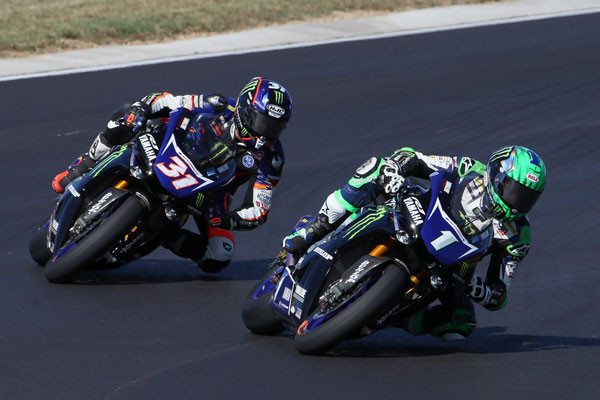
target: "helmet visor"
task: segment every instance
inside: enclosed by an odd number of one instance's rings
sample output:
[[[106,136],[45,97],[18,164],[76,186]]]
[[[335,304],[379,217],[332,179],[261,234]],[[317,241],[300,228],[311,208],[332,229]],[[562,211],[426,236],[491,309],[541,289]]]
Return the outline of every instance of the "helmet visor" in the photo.
[[[263,136],[271,140],[277,139],[281,134],[286,125],[287,120],[281,119],[276,119],[260,113],[253,108],[249,107],[242,110],[242,122],[251,134],[258,137]]]
[[[525,213],[530,211],[541,194],[541,193],[525,186],[504,174],[500,174],[493,182],[494,188],[496,192],[505,203],[512,209],[516,210],[520,213]]]

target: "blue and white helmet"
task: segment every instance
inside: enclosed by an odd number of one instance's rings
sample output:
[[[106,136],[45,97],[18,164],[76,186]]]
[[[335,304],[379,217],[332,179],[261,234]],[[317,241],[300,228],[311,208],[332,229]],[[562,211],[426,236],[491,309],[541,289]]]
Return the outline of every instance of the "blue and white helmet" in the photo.
[[[234,119],[238,134],[240,139],[250,141],[254,140],[271,141],[276,140],[281,134],[291,117],[292,107],[292,100],[290,94],[283,86],[276,82],[262,77],[255,77],[244,87],[238,97],[234,115]]]

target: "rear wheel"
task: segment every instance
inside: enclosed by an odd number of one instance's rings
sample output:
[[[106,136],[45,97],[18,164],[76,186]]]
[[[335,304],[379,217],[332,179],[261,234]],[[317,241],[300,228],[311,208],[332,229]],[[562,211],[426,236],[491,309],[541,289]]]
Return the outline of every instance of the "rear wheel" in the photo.
[[[32,258],[38,265],[43,266],[47,263],[47,261],[51,258],[52,254],[48,247],[47,238],[48,231],[49,225],[49,220],[37,228],[37,229],[29,243],[29,252]]]
[[[389,265],[372,285],[368,286],[368,277],[357,285],[351,295],[338,302],[321,304],[299,327],[295,336],[295,344],[298,351],[304,354],[319,354],[334,346],[343,340],[354,336],[359,330],[370,322],[388,305],[396,301],[407,288],[407,277],[405,272],[395,265]]]
[[[53,258],[45,267],[45,276],[50,282],[61,283],[69,281],[76,273],[85,269],[89,266],[93,266],[96,259],[108,251],[143,218],[145,211],[143,206],[133,197],[128,197],[112,214],[105,219],[90,233],[80,241],[76,242],[73,247],[57,258]]]
[[[266,335],[273,335],[281,332],[284,328],[280,321],[276,318],[270,306],[270,302],[275,286],[272,281],[272,277],[276,274],[281,272],[284,266],[280,266],[272,270],[262,278],[253,287],[248,294],[242,308],[242,318],[245,325],[248,329],[257,334]]]

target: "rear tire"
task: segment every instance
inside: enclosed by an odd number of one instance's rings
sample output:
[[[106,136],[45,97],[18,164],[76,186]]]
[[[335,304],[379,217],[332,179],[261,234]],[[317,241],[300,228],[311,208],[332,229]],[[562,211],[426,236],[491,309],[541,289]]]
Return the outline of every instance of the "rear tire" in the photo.
[[[284,330],[282,323],[276,318],[270,306],[270,302],[274,288],[270,290],[263,292],[258,297],[257,294],[264,285],[273,285],[270,281],[271,276],[276,272],[271,271],[263,277],[259,281],[251,290],[246,297],[242,310],[242,318],[245,326],[255,334],[266,335],[274,335]]]
[[[49,222],[47,222],[38,227],[32,238],[30,239],[29,246],[29,252],[33,260],[40,266],[44,266],[48,261],[51,258],[52,254],[48,247],[47,238],[48,230],[49,226]]]
[[[120,207],[116,210],[87,236],[83,239],[72,249],[55,261],[51,260],[45,267],[45,275],[48,281],[55,283],[62,283],[70,281],[73,276],[78,272],[84,270],[89,265],[93,265],[96,259],[116,245],[119,239],[125,235],[145,215],[145,208],[133,197],[128,197]]]
[[[295,335],[295,344],[298,351],[303,354],[319,354],[334,346],[343,340],[352,336],[361,328],[366,325],[383,310],[386,305],[390,304],[400,296],[406,289],[408,280],[405,271],[395,265],[390,265],[385,269],[385,273],[362,295],[346,308],[334,316],[311,329],[305,322],[299,327]],[[307,321],[322,312],[323,307],[319,306],[307,319]]]

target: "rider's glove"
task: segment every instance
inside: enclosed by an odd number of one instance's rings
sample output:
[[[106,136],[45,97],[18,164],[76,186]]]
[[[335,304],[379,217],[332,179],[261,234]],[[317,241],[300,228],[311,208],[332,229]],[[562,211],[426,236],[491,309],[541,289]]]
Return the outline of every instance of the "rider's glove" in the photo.
[[[228,101],[226,97],[222,95],[218,94],[214,94],[212,95],[208,95],[204,96],[203,100],[208,104],[211,106],[214,111],[215,112],[219,112],[223,111],[227,108],[228,104]]]
[[[241,217],[236,211],[231,214],[231,225],[233,230],[244,231],[250,230],[254,229],[266,221],[266,216],[260,219],[248,220]]]
[[[383,188],[386,194],[391,195],[397,194],[405,180],[403,176],[400,174],[400,170],[397,163],[393,160],[389,159],[382,166],[380,172],[379,183]]]
[[[477,302],[485,306],[489,303],[492,293],[491,289],[485,283],[482,278],[478,274],[474,274],[470,282],[467,286],[467,292],[470,297]]]
[[[151,107],[147,103],[138,101],[132,104],[128,109],[125,114],[124,119],[126,126],[130,128],[135,133],[145,126],[146,119],[150,116],[151,112]]]

